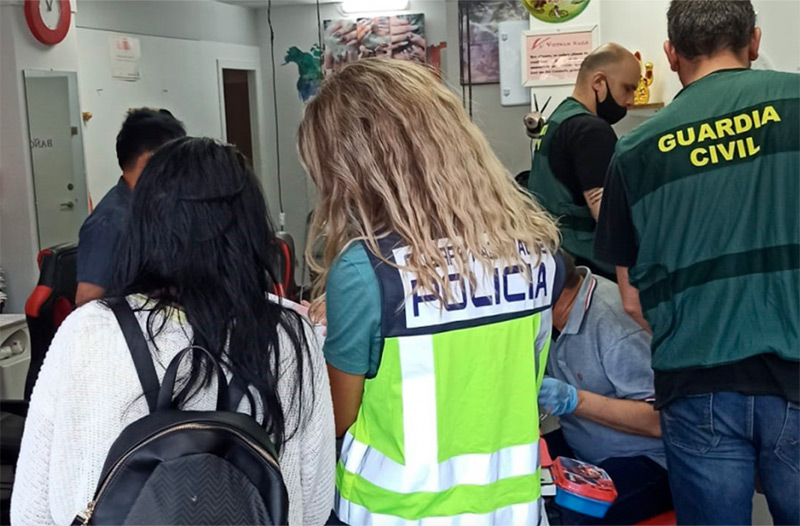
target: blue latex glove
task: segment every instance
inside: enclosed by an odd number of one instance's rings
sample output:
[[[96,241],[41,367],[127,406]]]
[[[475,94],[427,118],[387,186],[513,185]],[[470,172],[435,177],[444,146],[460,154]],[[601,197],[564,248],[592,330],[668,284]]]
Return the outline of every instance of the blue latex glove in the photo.
[[[538,404],[541,410],[551,415],[564,415],[573,413],[576,409],[578,404],[578,393],[575,387],[559,380],[545,376],[538,397]]]

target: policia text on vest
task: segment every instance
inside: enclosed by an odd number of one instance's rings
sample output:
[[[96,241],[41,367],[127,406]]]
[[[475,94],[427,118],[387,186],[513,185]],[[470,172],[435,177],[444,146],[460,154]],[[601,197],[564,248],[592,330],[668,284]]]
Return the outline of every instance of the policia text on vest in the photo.
[[[523,242],[518,242],[518,249],[525,262],[525,268],[521,268],[517,265],[496,264],[491,274],[485,274],[482,266],[476,265],[479,281],[474,291],[468,279],[452,268],[453,247],[448,244],[441,249],[450,268],[447,277],[454,299],[450,302],[444,301],[444,310],[454,315],[445,317],[445,323],[475,316],[487,316],[521,311],[527,308],[526,301],[532,301],[538,305],[547,305],[551,300],[548,293],[548,275],[547,266],[542,262],[534,269],[529,251]],[[441,323],[437,295],[427,294],[419,289],[417,279],[403,273],[403,286],[411,297],[407,321],[409,328]],[[408,248],[394,249],[395,261],[407,261],[409,254]],[[420,307],[435,303],[430,311]],[[527,284],[524,276],[531,276],[531,281]],[[438,289],[438,284],[434,283],[434,287]],[[462,315],[456,314],[464,310]]]
[[[663,153],[667,153],[679,147],[692,148],[689,153],[690,162],[697,167],[751,157],[756,155],[761,151],[761,147],[752,136],[746,135],[752,130],[756,130],[775,122],[781,122],[781,118],[774,106],[770,105],[763,108],[750,110],[734,116],[698,124],[661,136],[658,142],[658,148]],[[731,136],[730,141],[706,145],[702,144],[708,141],[722,140]]]

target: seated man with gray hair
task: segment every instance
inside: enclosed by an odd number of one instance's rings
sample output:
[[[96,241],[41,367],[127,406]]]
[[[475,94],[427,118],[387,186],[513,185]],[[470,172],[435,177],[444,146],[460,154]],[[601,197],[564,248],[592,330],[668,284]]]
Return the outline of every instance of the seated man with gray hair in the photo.
[[[550,347],[546,376],[539,394],[539,405],[543,411],[560,417],[561,430],[545,435],[552,456],[566,456],[597,465],[608,471],[620,495],[603,520],[558,508],[550,511],[560,515],[562,524],[633,524],[672,509],[672,504],[658,412],[653,409],[654,387],[650,356],[651,336],[624,312],[617,286],[609,280],[592,274],[587,267],[576,267],[571,257],[564,254],[566,284],[553,309],[553,340]]]

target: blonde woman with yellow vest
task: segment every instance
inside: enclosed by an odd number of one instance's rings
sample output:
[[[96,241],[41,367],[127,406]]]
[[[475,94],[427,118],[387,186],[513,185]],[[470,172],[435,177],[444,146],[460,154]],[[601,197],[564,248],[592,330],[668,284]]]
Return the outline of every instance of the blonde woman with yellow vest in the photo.
[[[367,59],[347,66],[327,80],[307,108],[299,133],[299,150],[304,166],[319,188],[319,200],[311,227],[309,248],[316,240],[325,239],[323,261],[312,261],[320,292],[325,291],[328,331],[324,352],[329,366],[337,433],[344,440],[337,472],[336,514],[347,524],[538,524],[547,522],[541,507],[537,394],[541,384],[550,339],[558,231],[544,210],[515,183],[463,109],[460,100],[423,66],[389,59]]]

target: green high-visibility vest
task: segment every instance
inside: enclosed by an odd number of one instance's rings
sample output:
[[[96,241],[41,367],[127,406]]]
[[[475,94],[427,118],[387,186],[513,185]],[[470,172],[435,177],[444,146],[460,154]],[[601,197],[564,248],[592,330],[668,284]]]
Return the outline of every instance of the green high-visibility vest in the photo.
[[[596,223],[588,206],[575,204],[572,193],[567,186],[557,178],[550,165],[551,145],[558,129],[562,123],[578,115],[591,115],[593,114],[574,98],[568,97],[556,109],[548,120],[536,145],[528,185],[528,189],[546,210],[558,220],[562,238],[562,247],[572,255],[590,261],[599,268],[609,273],[614,273],[613,267],[595,261],[593,254],[593,245]]]
[[[358,417],[345,436],[336,479],[336,512],[347,524],[444,524],[467,520],[471,524],[539,524],[541,513],[538,396],[547,358],[551,332],[551,307],[556,264],[551,254],[530,254],[522,243],[518,248],[531,271],[532,283],[525,279],[523,269],[498,262],[493,269],[484,269],[478,262],[472,265],[478,279],[475,288],[451,267],[448,275],[455,295],[452,303],[442,306],[435,296],[416,289],[416,277],[369,254],[381,287],[383,352],[376,378],[366,381]],[[381,252],[388,261],[404,262],[409,250],[393,235],[380,241]],[[446,253],[449,245],[443,241],[439,244]]]

